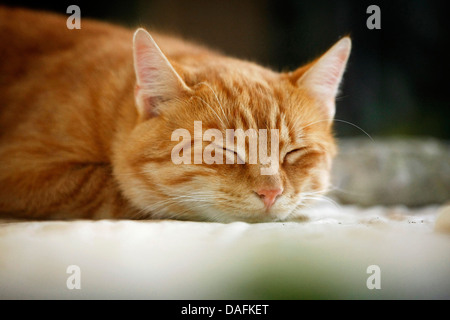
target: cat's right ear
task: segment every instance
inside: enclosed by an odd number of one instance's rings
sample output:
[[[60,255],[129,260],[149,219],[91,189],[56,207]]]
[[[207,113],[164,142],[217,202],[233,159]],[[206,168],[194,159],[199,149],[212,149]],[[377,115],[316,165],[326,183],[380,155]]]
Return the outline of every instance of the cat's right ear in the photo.
[[[298,87],[301,87],[309,91],[311,95],[319,101],[323,111],[327,118],[332,120],[335,113],[335,100],[338,90],[351,50],[351,41],[349,37],[345,37],[340,40],[318,59],[307,66],[303,67],[292,73],[292,77]]]
[[[163,103],[174,98],[180,97],[183,93],[190,90],[165,56],[148,32],[141,28],[134,33],[133,44],[134,66],[137,80],[135,94],[135,99],[140,117],[144,120],[158,115],[160,111],[159,107]]]

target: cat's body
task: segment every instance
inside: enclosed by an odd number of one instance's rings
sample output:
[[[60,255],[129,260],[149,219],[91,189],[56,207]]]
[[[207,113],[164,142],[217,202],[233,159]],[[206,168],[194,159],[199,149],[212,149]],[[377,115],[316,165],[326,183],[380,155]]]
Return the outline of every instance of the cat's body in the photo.
[[[136,122],[137,114],[134,97],[135,79],[132,56],[132,45],[133,31],[84,19],[82,30],[68,30],[64,17],[25,10],[0,8],[0,182],[0,214],[21,217],[52,218],[92,218],[129,216],[132,211],[118,190],[117,182],[113,179],[111,162],[113,143],[123,134],[128,134]],[[192,48],[184,43],[168,37],[156,36],[175,56]]]
[[[301,79],[311,65],[288,74],[279,74],[252,63],[230,58],[205,48],[174,38],[152,33],[158,46],[143,30],[136,33],[133,46],[133,31],[83,18],[81,30],[66,29],[66,17],[38,12],[0,7],[0,215],[27,218],[173,218],[228,221],[238,220],[261,221],[287,218],[297,209],[294,197],[302,191],[311,194],[326,189],[331,158],[334,154],[334,144],[331,133],[330,106],[317,108],[317,99],[300,85],[299,81],[312,84],[316,79]],[[171,133],[178,128],[193,130],[194,121],[203,121],[203,129],[280,128],[280,171],[270,176],[257,175],[259,165],[240,164],[222,165],[175,165],[169,157],[176,141],[171,141]],[[300,154],[289,168],[285,157],[291,150],[308,150],[306,158]],[[331,84],[337,88],[348,54],[348,47],[342,55],[340,70]],[[279,190],[268,206],[268,194],[260,190]],[[316,177],[308,173],[317,169],[324,171]],[[310,180],[310,188],[302,190],[306,180]]]

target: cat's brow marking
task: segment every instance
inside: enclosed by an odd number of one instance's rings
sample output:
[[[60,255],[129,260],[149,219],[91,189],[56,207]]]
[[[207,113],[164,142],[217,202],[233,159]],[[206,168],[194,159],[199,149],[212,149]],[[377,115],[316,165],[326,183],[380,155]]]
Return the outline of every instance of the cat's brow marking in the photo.
[[[201,98],[197,96],[195,96],[193,97],[198,99],[208,106],[211,110],[216,116],[217,118],[221,123],[224,127],[224,128],[228,128],[227,127],[224,122],[217,113],[212,107],[211,105]]]
[[[204,85],[208,87],[212,92],[214,95],[218,103],[222,113],[224,117],[227,121],[227,122],[229,126],[229,123],[225,113],[222,105],[216,93],[213,89],[208,83],[204,82],[200,82],[199,85]]]

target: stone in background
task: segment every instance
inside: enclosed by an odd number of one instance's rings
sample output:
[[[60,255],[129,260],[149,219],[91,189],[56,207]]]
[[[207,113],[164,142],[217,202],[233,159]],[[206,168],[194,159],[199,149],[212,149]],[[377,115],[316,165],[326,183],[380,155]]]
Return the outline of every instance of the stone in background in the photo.
[[[373,143],[369,138],[348,138],[339,140],[339,153],[335,160],[332,175],[332,184],[336,189],[329,194],[341,204],[353,204],[365,206],[382,205],[395,205],[400,204],[410,206],[420,206],[434,204],[442,204],[450,200],[450,143],[433,139],[396,139],[375,138]]]

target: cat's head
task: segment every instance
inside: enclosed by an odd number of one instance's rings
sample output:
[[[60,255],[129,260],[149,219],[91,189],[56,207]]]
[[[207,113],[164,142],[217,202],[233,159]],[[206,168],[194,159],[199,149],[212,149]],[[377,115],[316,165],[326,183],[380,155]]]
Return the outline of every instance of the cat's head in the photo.
[[[351,41],[346,37],[339,41],[321,57],[294,72],[278,73],[249,62],[206,53],[176,58],[169,61],[149,34],[140,28],[134,36],[134,61],[137,80],[135,95],[139,122],[115,155],[115,173],[125,195],[140,211],[142,217],[171,218],[217,221],[264,221],[283,220],[295,215],[328,190],[332,158],[335,154],[335,145],[332,133],[332,124],[335,111],[335,99],[350,51]],[[249,135],[238,143],[239,128]],[[268,157],[263,164],[260,151]]]

